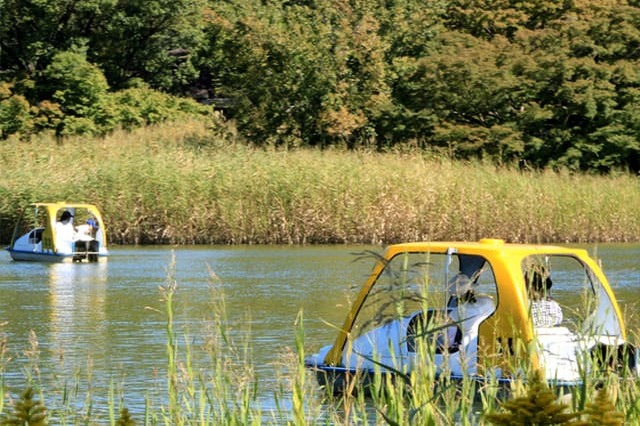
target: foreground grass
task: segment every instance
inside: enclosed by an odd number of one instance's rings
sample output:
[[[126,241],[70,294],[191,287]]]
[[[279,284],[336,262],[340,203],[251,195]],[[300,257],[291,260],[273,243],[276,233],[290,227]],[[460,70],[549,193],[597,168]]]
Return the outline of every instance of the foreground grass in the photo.
[[[517,242],[628,242],[640,239],[640,188],[638,177],[624,173],[602,176],[546,171],[524,171],[475,162],[455,162],[415,152],[384,153],[301,150],[294,151],[258,150],[231,141],[235,139],[210,132],[202,123],[181,123],[127,133],[121,131],[101,140],[70,139],[59,145],[53,140],[0,143],[0,241],[7,242],[20,211],[33,201],[76,200],[95,203],[103,210],[112,242],[127,244],[133,243],[224,244],[387,243],[412,240],[475,240],[486,236]]]
[[[335,395],[319,388],[310,372],[304,367],[305,347],[302,313],[298,316],[292,329],[297,347],[284,353],[273,366],[279,385],[274,395],[275,408],[265,409],[260,400],[262,392],[251,358],[250,338],[235,340],[227,325],[225,298],[215,274],[211,274],[211,310],[210,325],[199,340],[206,343],[196,346],[190,344],[194,336],[187,335],[174,319],[174,303],[180,299],[179,286],[174,277],[175,259],[169,270],[166,283],[160,290],[162,304],[156,311],[164,316],[166,327],[166,366],[157,366],[158,374],[166,379],[161,392],[150,391],[144,398],[145,407],[133,406],[125,383],[112,384],[106,396],[92,390],[91,383],[82,383],[80,377],[54,378],[67,384],[61,389],[46,388],[49,379],[39,366],[37,341],[33,338],[24,353],[26,360],[21,367],[24,377],[24,389],[6,389],[4,378],[17,363],[5,357],[6,341],[2,346],[0,361],[0,424],[9,425],[98,425],[252,425],[275,424],[306,425],[310,424],[449,425],[453,418],[458,425],[504,424],[615,425],[640,423],[639,381],[612,375],[585,377],[585,385],[571,391],[568,403],[558,399],[562,391],[546,385],[534,376],[528,384],[517,380],[506,393],[490,383],[480,384],[470,379],[456,384],[435,377],[433,365],[433,345],[430,352],[426,339],[418,339],[418,353],[422,360],[409,375],[394,380],[376,373],[369,389],[371,396],[365,398],[363,390],[355,381],[345,394]],[[86,395],[76,392],[79,388],[88,390]],[[205,360],[204,365],[199,365],[196,360]]]

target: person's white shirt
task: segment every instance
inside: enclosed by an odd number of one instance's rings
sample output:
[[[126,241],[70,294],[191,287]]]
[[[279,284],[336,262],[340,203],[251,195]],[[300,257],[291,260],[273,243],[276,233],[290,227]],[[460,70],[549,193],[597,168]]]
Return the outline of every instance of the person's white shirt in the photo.
[[[92,227],[88,224],[82,224],[84,225],[80,225],[76,226],[76,230],[75,239],[81,241],[90,241],[94,239],[91,234],[92,230]]]
[[[535,327],[552,327],[560,325],[563,320],[563,314],[560,305],[555,301],[549,298],[545,298],[540,300],[533,300],[531,307],[531,314],[533,321]]]
[[[73,253],[73,244],[76,238],[76,232],[73,225],[72,220],[64,221],[58,221],[55,228],[56,236],[56,248],[58,253]]]

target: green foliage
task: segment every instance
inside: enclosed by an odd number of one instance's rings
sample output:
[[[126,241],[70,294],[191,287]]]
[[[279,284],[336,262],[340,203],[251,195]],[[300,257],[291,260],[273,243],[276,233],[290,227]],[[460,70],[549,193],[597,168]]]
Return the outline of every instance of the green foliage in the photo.
[[[2,419],[1,424],[9,426],[43,426],[48,424],[47,417],[47,410],[44,404],[40,401],[34,399],[34,393],[33,388],[28,387],[16,402],[12,413]]]
[[[32,107],[32,121],[36,131],[56,130],[62,125],[62,121],[64,118],[64,113],[59,104],[48,101],[41,101],[37,107]]]
[[[254,0],[163,0],[118,2],[114,0],[41,0],[34,2],[0,1],[0,82],[11,83],[13,99],[2,98],[2,138],[14,135],[24,138],[41,131],[54,131],[60,136],[75,134],[105,134],[119,127],[131,129],[188,114],[201,115],[201,110],[178,99],[193,95],[221,107],[246,139],[257,145],[369,148],[384,150],[406,145],[443,152],[455,158],[484,158],[500,164],[514,162],[531,167],[607,172],[619,169],[640,170],[640,76],[637,52],[640,48],[640,4],[630,1],[565,0],[517,2],[509,0],[401,1],[357,0],[346,2],[331,0],[273,2]],[[132,89],[157,90],[146,100]],[[156,92],[181,96],[171,102]]]
[[[60,123],[60,131],[56,133],[59,136],[80,135],[87,136],[92,136],[100,134],[96,126],[94,121],[89,118],[83,117],[79,117],[68,115]]]
[[[123,407],[120,411],[119,417],[116,422],[116,426],[134,426],[136,423],[130,414],[127,408]]]
[[[117,92],[112,95],[111,100],[118,114],[117,121],[123,128],[128,129],[145,125],[151,125],[166,121],[176,120],[181,118],[181,114],[187,115],[207,115],[211,113],[211,109],[192,101],[179,99],[175,97],[147,88],[133,88]]]
[[[85,55],[79,52],[69,51],[56,54],[44,72],[44,76],[47,81],[47,88],[53,93],[52,98],[60,103],[65,108],[71,112],[80,115],[87,111],[105,95],[108,89],[108,84],[103,74],[98,67],[87,62]]]
[[[6,139],[9,135],[25,131],[28,127],[30,123],[29,108],[30,107],[28,102],[22,95],[10,96],[8,99],[0,99],[0,139]]]
[[[0,82],[0,139],[5,139],[10,135],[17,133],[24,132],[28,130],[30,123],[29,111],[30,107],[29,103],[23,96],[14,94],[12,84]]]
[[[10,0],[0,3],[0,38],[3,47],[0,51],[0,67],[7,70],[11,78],[23,76],[34,76],[44,70],[57,53],[66,51],[77,45],[87,44],[90,62],[100,64],[112,85],[122,88],[131,77],[141,76],[156,87],[169,90],[178,87],[198,75],[189,57],[170,55],[171,51],[177,48],[189,50],[198,46],[200,42],[199,13],[205,2],[196,0],[163,0],[119,2],[112,0],[88,0],[80,2],[73,0],[43,0],[32,2]]]
[[[96,113],[101,102],[107,94],[108,84],[103,74],[98,67],[87,62],[85,56],[81,53],[73,51],[69,51],[56,54],[44,72],[46,87],[50,90],[52,99],[58,103],[67,116],[67,120],[62,120],[67,134],[92,134],[96,131],[90,128],[94,126],[92,118]]]
[[[283,9],[275,3],[245,2],[238,5],[221,5],[218,11],[212,13],[205,29],[210,46],[203,64],[206,74],[216,78],[214,88],[221,96],[233,98],[232,117],[237,120],[239,128],[253,141],[261,143],[300,145],[303,137],[309,141],[318,134],[317,119],[322,98],[330,87],[332,68],[326,44],[330,29],[326,24],[314,20],[314,15],[304,8],[294,7]]]
[[[99,59],[113,87],[125,88],[131,78],[142,78],[153,87],[166,91],[175,92],[182,88],[197,77],[198,72],[193,65],[192,53],[197,49],[202,40],[201,24],[202,20],[201,12],[205,2],[201,0],[149,0],[143,1],[113,2],[102,22],[102,28],[97,28],[91,39],[95,57]]]
[[[42,71],[57,48],[64,50],[69,47],[71,41],[66,32],[68,21],[64,14],[71,1],[48,1],[26,2],[18,0],[7,0],[0,3],[0,40],[2,40],[0,52],[0,70],[9,74],[9,80],[34,77],[38,71]]]

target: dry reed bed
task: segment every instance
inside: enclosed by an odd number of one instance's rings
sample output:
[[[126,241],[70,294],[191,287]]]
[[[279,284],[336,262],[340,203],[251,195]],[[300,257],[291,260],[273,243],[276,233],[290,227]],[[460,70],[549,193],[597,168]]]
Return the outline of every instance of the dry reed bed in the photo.
[[[624,173],[602,176],[547,171],[528,172],[476,162],[457,162],[416,153],[385,153],[301,150],[259,150],[213,136],[203,124],[181,123],[127,133],[120,132],[98,140],[72,139],[59,144],[52,140],[0,144],[0,225],[4,228],[16,219],[17,209],[37,200],[80,200],[99,204],[105,215],[113,243],[203,243],[207,244],[336,243],[386,243],[421,239],[473,240],[484,237],[494,237],[516,242],[627,242],[640,240],[640,188],[638,177]]]

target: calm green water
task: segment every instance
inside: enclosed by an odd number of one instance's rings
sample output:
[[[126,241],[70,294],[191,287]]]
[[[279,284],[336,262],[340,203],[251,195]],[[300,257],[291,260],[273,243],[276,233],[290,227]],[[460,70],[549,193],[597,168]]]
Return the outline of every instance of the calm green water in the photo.
[[[360,284],[371,267],[371,262],[354,262],[354,253],[366,249],[362,247],[329,246],[313,247],[272,247],[168,247],[112,248],[109,261],[98,264],[46,264],[13,262],[5,251],[0,252],[0,332],[6,340],[6,358],[12,359],[6,367],[5,382],[13,394],[23,391],[26,383],[24,370],[32,361],[23,353],[30,348],[29,335],[34,331],[38,345],[38,365],[46,393],[61,392],[61,388],[80,382],[80,406],[90,381],[94,398],[106,400],[110,382],[124,383],[126,404],[130,411],[141,412],[144,408],[144,397],[156,387],[161,395],[166,384],[166,321],[159,286],[165,286],[173,255],[175,255],[175,277],[178,287],[174,299],[176,332],[187,337],[195,349],[204,342],[213,316],[211,308],[210,270],[216,274],[226,299],[228,327],[235,332],[239,346],[249,330],[253,362],[267,408],[276,383],[274,367],[287,347],[295,349],[294,332],[297,313],[303,309],[309,352],[334,339],[334,330],[325,323],[340,324],[345,316],[353,284]]]
[[[127,407],[134,412],[144,411],[144,398],[153,389],[162,389],[166,382],[166,325],[159,287],[167,284],[167,272],[175,253],[175,277],[179,288],[175,296],[176,332],[187,336],[194,347],[204,343],[204,331],[211,323],[210,269],[217,275],[226,298],[229,327],[240,335],[249,330],[253,364],[260,382],[259,390],[267,410],[271,405],[271,394],[277,385],[274,368],[285,348],[294,348],[294,324],[298,312],[303,309],[307,353],[333,341],[335,331],[328,324],[341,324],[351,298],[370,270],[371,261],[355,262],[355,253],[372,247],[323,246],[317,247],[211,247],[168,247],[112,248],[109,261],[99,264],[45,264],[12,262],[6,252],[0,253],[0,332],[6,341],[5,383],[14,395],[24,389],[31,360],[24,352],[30,348],[29,334],[34,331],[38,345],[37,362],[45,393],[61,392],[65,385],[80,383],[79,395],[85,395],[90,382],[96,409],[105,409],[109,385],[113,381],[122,385]],[[599,245],[597,254],[620,302],[632,313],[640,301],[640,245]],[[637,335],[639,319],[631,315],[631,335]],[[77,406],[84,405],[80,397]],[[592,255],[596,248],[589,246]]]

